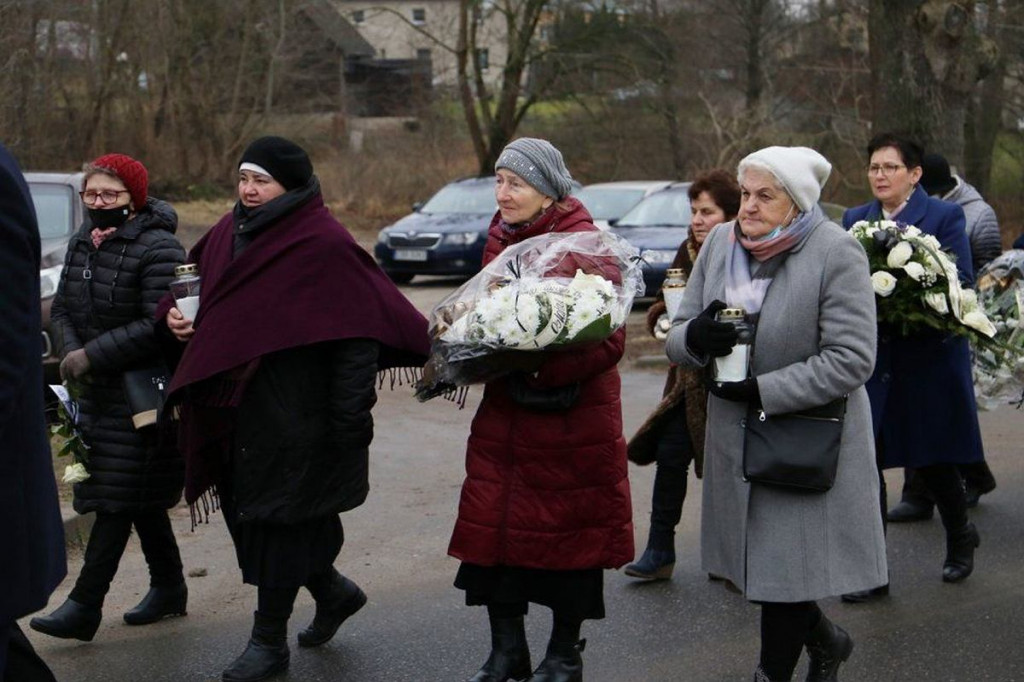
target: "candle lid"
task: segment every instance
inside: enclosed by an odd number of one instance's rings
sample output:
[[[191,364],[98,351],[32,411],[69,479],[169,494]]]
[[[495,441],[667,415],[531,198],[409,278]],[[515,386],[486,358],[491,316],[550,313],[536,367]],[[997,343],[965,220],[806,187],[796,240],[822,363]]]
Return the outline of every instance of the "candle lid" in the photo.
[[[198,274],[198,265],[194,263],[187,264],[183,264],[175,267],[174,272],[175,277],[179,277],[190,274]]]
[[[742,308],[724,308],[718,312],[718,318],[720,321],[731,320],[743,320],[746,311]]]

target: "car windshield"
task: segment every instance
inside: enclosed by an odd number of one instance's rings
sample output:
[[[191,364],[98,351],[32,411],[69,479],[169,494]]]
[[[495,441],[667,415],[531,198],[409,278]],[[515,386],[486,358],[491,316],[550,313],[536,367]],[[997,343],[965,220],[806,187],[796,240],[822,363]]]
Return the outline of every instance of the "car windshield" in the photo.
[[[643,198],[645,191],[641,189],[601,188],[589,188],[585,187],[575,195],[589,211],[594,219],[605,220],[612,220],[620,218]]]
[[[71,187],[59,184],[37,183],[31,183],[30,189],[39,225],[41,239],[65,237],[73,231],[73,206],[78,197],[73,197]]]
[[[421,209],[421,213],[434,214],[444,213],[455,214],[493,214],[497,209],[494,186],[490,183],[478,182],[471,183],[454,183],[446,186],[436,193]]]
[[[676,227],[684,228],[689,226],[691,221],[690,202],[685,190],[665,190],[650,195],[629,211],[616,223],[616,227],[644,227],[653,226]]]

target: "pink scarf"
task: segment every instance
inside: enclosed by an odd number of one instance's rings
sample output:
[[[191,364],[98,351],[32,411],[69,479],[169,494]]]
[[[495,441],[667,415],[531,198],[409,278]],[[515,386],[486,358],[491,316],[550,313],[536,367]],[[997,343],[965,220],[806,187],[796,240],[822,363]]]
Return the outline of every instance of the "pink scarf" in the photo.
[[[94,247],[98,249],[102,242],[112,236],[117,231],[118,227],[105,228],[107,229],[93,228],[90,234]]]

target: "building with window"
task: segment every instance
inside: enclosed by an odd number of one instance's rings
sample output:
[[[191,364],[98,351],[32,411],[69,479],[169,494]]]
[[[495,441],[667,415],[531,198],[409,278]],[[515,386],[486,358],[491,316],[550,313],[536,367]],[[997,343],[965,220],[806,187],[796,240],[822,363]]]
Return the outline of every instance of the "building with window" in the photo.
[[[458,36],[459,0],[334,0],[333,4],[337,10],[375,50],[377,59],[429,61],[433,85],[437,87],[454,87],[457,83],[455,48]],[[501,65],[505,63],[507,47],[504,37],[504,17],[494,11],[491,3],[484,3],[484,9],[474,15],[477,35],[476,58],[482,66],[485,84],[493,85],[501,78]]]

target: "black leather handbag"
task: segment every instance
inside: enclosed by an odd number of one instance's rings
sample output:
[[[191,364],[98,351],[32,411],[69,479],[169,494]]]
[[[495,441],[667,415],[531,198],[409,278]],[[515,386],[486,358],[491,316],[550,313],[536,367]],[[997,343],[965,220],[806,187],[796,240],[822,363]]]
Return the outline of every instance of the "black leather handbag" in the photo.
[[[530,410],[542,412],[555,412],[569,410],[579,398],[582,387],[578,381],[564,386],[549,388],[536,388],[529,385],[525,376],[521,373],[516,372],[509,375],[508,383],[510,398],[519,406]]]
[[[806,410],[776,415],[766,415],[759,406],[751,405],[744,422],[745,432],[743,460],[743,480],[809,492],[826,492],[833,486],[836,476],[847,400],[845,396],[827,404]]]
[[[134,428],[138,430],[156,424],[158,416],[163,407],[166,396],[166,389],[169,382],[167,369],[160,366],[156,367],[126,371],[123,375],[123,384],[126,400],[131,411]]]

